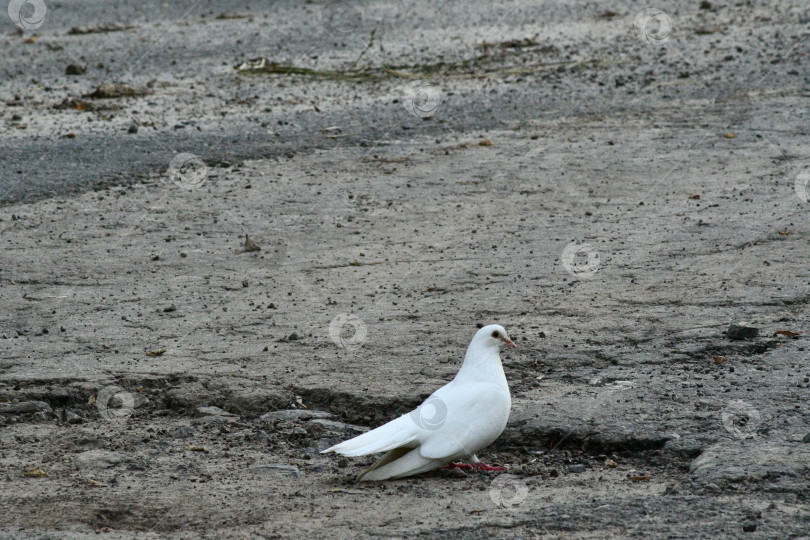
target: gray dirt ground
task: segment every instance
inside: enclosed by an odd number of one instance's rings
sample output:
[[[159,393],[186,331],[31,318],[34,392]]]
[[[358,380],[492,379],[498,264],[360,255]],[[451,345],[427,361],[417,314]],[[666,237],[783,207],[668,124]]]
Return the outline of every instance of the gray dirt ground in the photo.
[[[802,2],[680,3],[658,6],[673,23],[669,38],[656,43],[656,26],[639,36],[632,23],[646,4],[550,3],[354,3],[329,25],[332,4],[218,2],[171,7],[158,3],[55,3],[42,27],[20,33],[4,18],[0,164],[0,351],[0,537],[254,537],[807,538],[810,530],[810,365],[807,339],[810,297],[810,138],[810,9]],[[507,431],[481,458],[510,466],[507,473],[438,474],[379,484],[355,484],[350,479],[373,459],[324,456],[317,451],[409,410],[454,375],[477,323],[504,324],[519,347],[502,355],[514,405]],[[427,84],[439,99],[425,119],[406,110],[410,84]],[[114,99],[85,97],[107,82],[126,83],[148,94]],[[259,56],[284,65],[277,74],[238,71],[236,67]],[[741,321],[761,329],[756,337],[733,341],[723,331]],[[116,32],[70,33],[70,29],[114,22],[132,26]],[[200,157],[170,178],[168,164],[183,151]],[[586,243],[592,258],[568,260],[566,247]],[[88,67],[83,76],[64,75],[72,62]],[[262,249],[244,252],[245,233]]]

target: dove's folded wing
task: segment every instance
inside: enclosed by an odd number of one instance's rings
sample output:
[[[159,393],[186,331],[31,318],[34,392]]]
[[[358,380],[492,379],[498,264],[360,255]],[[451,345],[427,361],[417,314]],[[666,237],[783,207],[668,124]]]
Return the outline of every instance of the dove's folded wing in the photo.
[[[448,404],[447,416],[442,425],[424,438],[418,452],[425,458],[452,460],[470,456],[492,443],[501,434],[507,423],[511,401],[509,395],[499,390],[496,385],[485,383],[475,383],[456,386],[450,391],[440,397]]]

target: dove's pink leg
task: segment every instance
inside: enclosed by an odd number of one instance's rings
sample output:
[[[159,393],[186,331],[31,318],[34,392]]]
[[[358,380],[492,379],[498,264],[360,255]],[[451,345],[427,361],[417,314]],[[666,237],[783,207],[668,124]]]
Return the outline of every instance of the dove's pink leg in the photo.
[[[504,466],[491,466],[479,461],[479,462],[472,464],[471,467],[477,469],[485,471],[502,471],[506,469]]]
[[[442,468],[447,469],[456,469],[454,468],[463,469],[472,469],[474,466],[470,464],[458,462],[452,462]]]

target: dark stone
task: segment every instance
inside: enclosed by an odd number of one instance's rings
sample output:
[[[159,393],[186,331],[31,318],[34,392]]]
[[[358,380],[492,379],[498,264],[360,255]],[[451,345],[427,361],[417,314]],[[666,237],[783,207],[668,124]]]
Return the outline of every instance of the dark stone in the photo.
[[[64,413],[64,417],[65,421],[69,424],[77,424],[82,423],[83,419],[80,415],[70,409],[66,409]]]
[[[323,411],[303,409],[290,409],[286,410],[282,410],[269,412],[261,416],[260,419],[267,422],[285,421],[289,422],[300,421],[307,421],[316,418],[328,418],[332,416],[331,413]]]
[[[752,339],[757,337],[759,333],[759,328],[736,324],[732,324],[725,333],[728,338],[732,340],[739,340]]]
[[[65,74],[68,75],[80,75],[85,74],[86,68],[82,66],[74,64],[71,64],[66,67]]]
[[[280,464],[260,464],[250,468],[250,472],[265,474],[278,474],[286,476],[297,477],[299,476],[300,472],[298,468],[293,466]]]
[[[171,436],[174,438],[187,438],[192,436],[196,433],[191,427],[187,426],[180,426],[172,431]]]
[[[51,413],[52,410],[49,404],[41,401],[23,401],[25,402],[7,403],[0,403],[0,414],[30,414],[42,412]]]
[[[206,406],[204,407],[198,407],[195,412],[195,416],[199,417],[216,416],[237,416],[218,407],[212,406]]]

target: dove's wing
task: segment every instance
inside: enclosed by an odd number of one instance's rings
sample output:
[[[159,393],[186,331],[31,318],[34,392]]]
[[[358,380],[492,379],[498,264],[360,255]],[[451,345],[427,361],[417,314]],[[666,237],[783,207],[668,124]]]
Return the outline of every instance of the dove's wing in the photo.
[[[445,387],[435,394],[447,404],[447,416],[441,426],[431,432],[422,442],[418,452],[424,457],[430,459],[438,459],[447,461],[463,457],[469,457],[490,444],[503,432],[507,423],[511,404],[509,392],[499,385],[490,383],[474,382]]]

